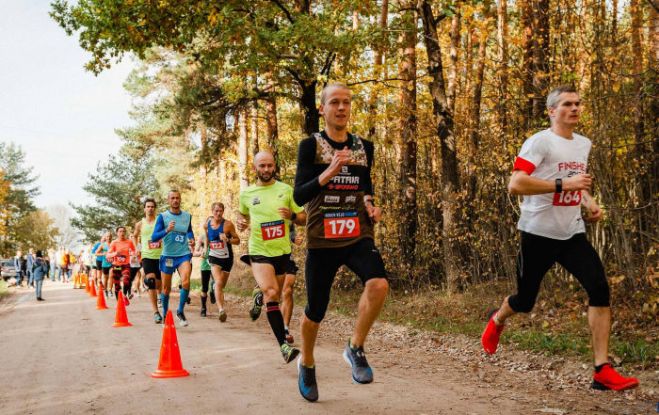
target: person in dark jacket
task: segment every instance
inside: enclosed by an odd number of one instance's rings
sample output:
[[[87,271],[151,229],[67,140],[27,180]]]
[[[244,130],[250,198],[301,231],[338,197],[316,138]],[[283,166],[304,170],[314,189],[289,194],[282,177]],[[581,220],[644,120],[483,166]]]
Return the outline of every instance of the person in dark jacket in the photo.
[[[36,293],[36,297],[37,301],[45,301],[42,297],[42,289],[43,281],[48,274],[49,269],[49,265],[48,261],[44,260],[42,251],[38,250],[36,253],[36,258],[34,261],[33,269],[31,271],[33,276],[35,287]]]

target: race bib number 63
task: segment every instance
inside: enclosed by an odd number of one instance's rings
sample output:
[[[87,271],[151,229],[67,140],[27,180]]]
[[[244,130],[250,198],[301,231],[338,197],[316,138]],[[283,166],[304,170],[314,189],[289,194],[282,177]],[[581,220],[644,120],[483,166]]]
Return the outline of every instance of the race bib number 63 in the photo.
[[[265,241],[282,238],[285,236],[285,223],[283,219],[278,221],[266,222],[261,224],[261,228],[262,238]]]
[[[580,189],[576,191],[564,191],[560,193],[554,193],[553,204],[555,206],[578,206],[581,202],[582,198]]]
[[[357,212],[353,211],[347,212],[329,212],[324,214],[324,234],[326,239],[347,238],[352,238],[360,235],[360,227]]]

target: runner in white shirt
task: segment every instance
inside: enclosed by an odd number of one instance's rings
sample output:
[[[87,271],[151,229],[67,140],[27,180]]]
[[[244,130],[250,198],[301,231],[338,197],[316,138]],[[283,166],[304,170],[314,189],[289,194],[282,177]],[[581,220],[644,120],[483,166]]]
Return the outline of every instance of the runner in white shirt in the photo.
[[[573,87],[562,86],[551,91],[547,99],[547,106],[551,124],[550,129],[539,132],[526,140],[515,162],[509,185],[510,193],[523,196],[518,228],[521,232],[521,248],[517,263],[517,293],[505,298],[500,308],[492,312],[481,339],[482,345],[486,353],[495,354],[506,319],[518,312],[528,313],[533,309],[543,276],[557,262],[575,277],[585,289],[589,298],[588,319],[592,337],[595,369],[592,388],[622,390],[636,387],[639,383],[637,379],[624,377],[617,373],[608,361],[608,346],[611,323],[609,289],[602,263],[597,253],[586,238],[584,220],[581,215],[581,205],[587,210],[586,221],[595,222],[602,218],[602,210],[588,192],[592,183],[592,178],[587,172],[587,161],[591,146],[590,140],[574,132],[581,112],[580,97]]]

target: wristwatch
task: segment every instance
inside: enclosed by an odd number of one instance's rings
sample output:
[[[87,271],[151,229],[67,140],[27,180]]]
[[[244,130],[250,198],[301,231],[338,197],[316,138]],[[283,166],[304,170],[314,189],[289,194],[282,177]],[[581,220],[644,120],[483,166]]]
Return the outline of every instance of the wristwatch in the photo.
[[[558,193],[562,193],[562,180],[561,178],[557,178],[556,180],[555,178],[555,192]]]

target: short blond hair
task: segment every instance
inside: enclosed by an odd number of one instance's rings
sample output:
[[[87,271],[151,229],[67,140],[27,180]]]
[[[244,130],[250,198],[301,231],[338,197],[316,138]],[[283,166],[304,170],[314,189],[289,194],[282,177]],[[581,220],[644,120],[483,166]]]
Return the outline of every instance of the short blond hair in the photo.
[[[321,92],[320,101],[320,103],[324,105],[327,99],[327,95],[329,90],[333,88],[345,89],[351,92],[351,90],[347,85],[343,83],[334,82],[326,85]]]

